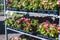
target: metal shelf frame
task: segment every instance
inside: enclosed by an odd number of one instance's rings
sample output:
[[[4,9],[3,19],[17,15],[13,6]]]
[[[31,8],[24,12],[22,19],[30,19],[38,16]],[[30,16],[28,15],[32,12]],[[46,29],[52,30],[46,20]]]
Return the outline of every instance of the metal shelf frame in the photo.
[[[44,40],[48,40],[37,36],[36,36],[29,34],[22,32],[9,28],[6,29],[9,30],[22,34],[29,36],[40,39]]]
[[[59,11],[59,17],[58,15],[50,14],[46,14],[38,13],[26,12],[14,11],[12,12],[15,12],[27,14],[27,13],[31,16],[50,16],[54,17],[59,18],[59,26],[60,24],[60,8]],[[9,28],[8,29],[5,22],[5,40],[8,40],[8,31],[6,30],[9,30],[17,32],[21,34],[23,34],[33,37],[44,40],[49,40],[47,39],[46,39],[39,37],[32,35],[25,33],[19,31]],[[5,5],[5,0],[4,1],[4,16],[6,16],[5,13],[7,10],[5,10],[6,6]],[[60,33],[59,35],[58,33],[59,37],[58,36],[59,39],[60,40]]]
[[[10,30],[18,33],[23,34],[36,38],[43,40],[49,40],[47,39],[46,39],[36,36],[29,34],[18,31],[10,28],[7,28],[6,23],[5,24],[5,30],[6,40],[8,40],[8,34],[7,30]],[[39,15],[44,16],[50,16],[58,18],[60,15],[58,16],[59,15],[48,14],[44,14],[40,13],[36,14],[38,13],[33,13],[29,12],[28,14],[31,16],[41,16]],[[27,14],[27,12],[23,12],[17,11],[9,11],[11,12],[15,12],[20,13]],[[59,19],[59,26],[60,24],[60,17]],[[60,33],[59,35],[59,40],[60,40]],[[60,13],[60,12],[59,11],[59,13]]]
[[[37,17],[45,16],[49,16],[57,18],[60,18],[60,16],[52,14],[40,13],[31,12],[27,12],[17,11],[5,10],[11,12],[21,13],[27,15],[25,14],[29,14],[29,16],[36,16],[34,17],[38,16]]]

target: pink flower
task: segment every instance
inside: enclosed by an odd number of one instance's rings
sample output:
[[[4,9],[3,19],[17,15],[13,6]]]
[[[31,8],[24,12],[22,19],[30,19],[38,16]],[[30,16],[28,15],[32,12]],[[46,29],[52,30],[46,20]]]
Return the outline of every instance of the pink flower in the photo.
[[[52,27],[56,27],[56,24],[51,24],[50,26]]]
[[[25,18],[26,17],[22,17],[21,20],[24,20]]]
[[[54,26],[56,26],[56,24],[51,24]]]
[[[48,27],[48,24],[46,24],[46,27]]]
[[[18,23],[20,23],[20,21],[18,20],[15,21]]]
[[[20,38],[16,37],[15,36],[15,40],[18,40]]]
[[[60,31],[60,27],[58,27],[57,30]]]
[[[48,21],[45,22],[46,28],[48,25]]]
[[[8,19],[8,16],[3,17],[6,19]]]
[[[25,17],[25,21],[28,21],[30,19],[26,18]]]
[[[46,31],[48,31],[48,27],[46,27]]]
[[[30,25],[32,24],[28,23],[28,27],[30,27]]]
[[[57,5],[60,5],[60,0],[58,0],[57,3]]]
[[[24,18],[21,18],[22,21]]]

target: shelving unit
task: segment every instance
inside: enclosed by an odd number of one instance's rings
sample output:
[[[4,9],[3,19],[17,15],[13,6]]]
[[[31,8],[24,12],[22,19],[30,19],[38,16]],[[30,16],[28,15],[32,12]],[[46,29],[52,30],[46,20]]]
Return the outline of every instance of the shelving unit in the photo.
[[[42,37],[34,36],[35,35],[27,34],[27,33],[21,32],[17,30],[12,29],[7,27],[7,26],[5,30],[6,30],[6,36],[7,36],[7,38],[8,38],[7,30],[10,30],[21,34],[24,34],[35,38],[42,39],[42,40],[48,40],[48,39],[41,38]],[[58,15],[52,15],[52,14],[42,14],[42,13],[38,14],[37,13],[34,14],[34,13],[31,12],[28,13],[30,16],[36,16],[36,15],[39,17],[41,15],[41,16],[52,16],[52,17],[60,18]],[[27,14],[27,12],[19,12],[17,11],[18,13],[24,13],[24,14]],[[10,11],[10,12],[16,12],[16,11]],[[59,19],[60,20],[60,19]],[[60,23],[60,22],[59,23]],[[60,37],[59,37],[60,38]],[[8,40],[8,39],[7,39]],[[60,39],[59,40],[60,40]]]
[[[13,12],[22,13],[26,15],[27,14],[29,14],[29,16],[39,16],[37,17],[44,16],[49,16],[57,18],[59,18],[59,26],[60,24],[60,9],[59,12],[59,16],[57,15],[52,14],[40,13],[28,12],[17,11],[5,10],[4,11],[4,12],[8,11]],[[22,34],[30,36],[36,38],[43,40],[50,40],[48,39],[47,39],[40,37],[33,35],[26,33],[13,29],[7,27],[5,22],[5,35],[6,39],[4,40],[8,40],[8,34],[7,30],[9,30]],[[59,36],[59,40],[60,40],[60,34],[58,34]],[[4,3],[5,3],[5,2],[4,1]],[[4,8],[5,8],[5,7],[4,6]]]

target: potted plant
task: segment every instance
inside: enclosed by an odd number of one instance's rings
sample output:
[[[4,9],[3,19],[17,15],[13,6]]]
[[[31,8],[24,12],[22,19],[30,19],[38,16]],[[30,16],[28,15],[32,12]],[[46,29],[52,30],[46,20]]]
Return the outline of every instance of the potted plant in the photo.
[[[57,40],[58,38],[58,32],[59,28],[58,28],[57,24],[52,24],[48,22],[45,22],[41,23],[37,30],[39,33],[40,31],[40,37],[42,37],[47,38],[52,40],[55,39]],[[57,29],[58,29],[58,30],[57,31]]]
[[[29,32],[30,24],[30,22],[28,18],[23,17],[21,18],[20,18],[17,20],[16,21],[19,25],[16,27],[21,26],[20,29],[25,31],[28,32]]]
[[[29,5],[29,1],[27,0],[20,0],[19,5],[20,6],[19,9],[21,11],[27,11],[27,6]]]
[[[40,21],[36,19],[32,19],[30,20],[31,26],[29,31],[33,33],[33,35],[36,35],[37,34],[37,30],[36,32],[38,25],[39,27],[39,25],[38,21]]]

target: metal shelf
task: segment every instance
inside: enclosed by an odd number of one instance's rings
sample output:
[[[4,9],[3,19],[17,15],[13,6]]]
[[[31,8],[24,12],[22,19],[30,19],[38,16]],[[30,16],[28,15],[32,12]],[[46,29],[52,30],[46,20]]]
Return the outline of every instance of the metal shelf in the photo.
[[[40,13],[28,12],[17,11],[13,11],[7,10],[10,12],[14,12],[26,14],[29,14],[29,16],[39,16],[37,17],[44,16],[50,16],[58,18],[60,18],[60,15],[59,16],[57,15],[52,14]],[[36,38],[44,40],[49,40],[47,39],[46,39],[36,36],[29,34],[22,32],[9,28],[6,28],[6,24],[5,26],[5,30],[6,32],[5,33],[7,38],[6,39],[8,40],[7,37],[8,39],[7,34],[7,30],[9,30],[17,32],[21,34],[23,34]],[[60,40],[60,33],[59,35],[59,40]],[[59,20],[59,25],[60,23],[60,19]]]
[[[36,38],[44,40],[49,40],[47,39],[46,39],[36,36],[29,34],[22,32],[9,28],[6,29],[9,30],[22,34],[30,36]]]
[[[15,12],[25,14],[29,14],[29,16],[36,16],[34,17],[38,16],[37,17],[45,16],[49,16],[57,18],[60,18],[60,16],[53,14],[52,14],[40,13],[30,12],[26,12],[18,11],[14,11],[6,10],[10,12]]]

